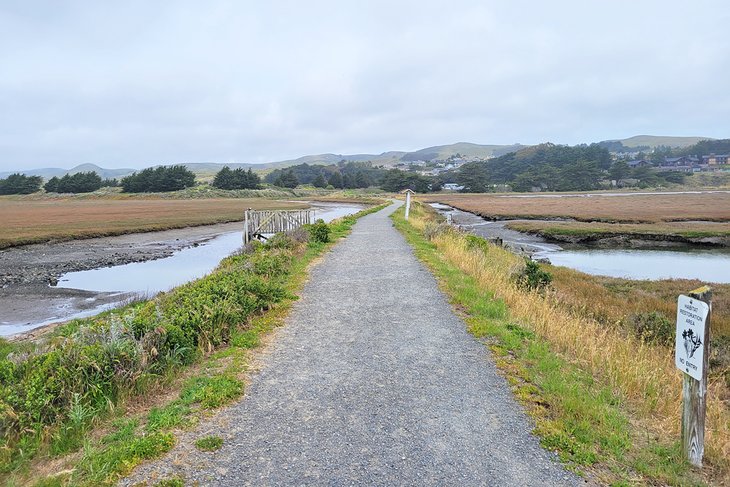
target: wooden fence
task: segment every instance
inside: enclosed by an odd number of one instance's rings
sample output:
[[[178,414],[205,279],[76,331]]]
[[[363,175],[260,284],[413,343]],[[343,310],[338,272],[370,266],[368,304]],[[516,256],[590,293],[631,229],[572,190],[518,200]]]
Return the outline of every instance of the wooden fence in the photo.
[[[250,242],[252,238],[256,238],[260,239],[265,238],[263,234],[273,234],[293,230],[307,224],[312,224],[315,220],[315,210],[255,210],[249,209],[245,211],[243,238],[244,244]]]

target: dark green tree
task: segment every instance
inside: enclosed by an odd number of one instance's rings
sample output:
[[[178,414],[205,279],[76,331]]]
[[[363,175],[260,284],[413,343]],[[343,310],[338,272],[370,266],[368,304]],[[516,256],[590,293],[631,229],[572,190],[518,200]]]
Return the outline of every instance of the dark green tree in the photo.
[[[364,171],[358,171],[355,176],[355,187],[360,188],[367,188],[371,185],[371,181],[367,175]]]
[[[212,183],[212,186],[221,189],[227,190],[234,189],[234,180],[233,171],[227,166],[225,166],[220,170],[216,174]]]
[[[59,178],[55,176],[54,176],[45,183],[44,188],[46,192],[58,192],[59,182]]]
[[[21,194],[31,194],[39,191],[43,180],[43,178],[39,176],[26,176],[25,174],[15,173],[4,179],[0,179],[0,195]]]
[[[464,187],[463,192],[488,192],[489,180],[486,164],[478,162],[471,162],[462,165],[457,175],[457,182]]]
[[[313,181],[312,184],[315,187],[320,188],[324,188],[327,186],[327,182],[324,177],[323,173],[320,172]]]
[[[183,165],[176,165],[172,166],[159,166],[155,168],[148,168],[121,179],[121,185],[124,192],[163,192],[180,190],[195,185],[195,175]]]
[[[631,170],[626,162],[622,160],[619,160],[614,163],[611,168],[609,173],[611,178],[618,181],[619,180],[628,178]]]
[[[275,184],[277,186],[287,188],[295,188],[300,183],[295,174],[293,170],[289,170],[283,172],[276,181]]]
[[[53,178],[43,187],[48,191],[53,191],[59,193],[86,193],[95,191],[102,187],[102,179],[95,171],[81,172],[73,174],[67,174],[53,182]]]
[[[334,171],[328,180],[328,184],[334,187],[334,188],[341,189],[344,187],[343,184],[343,179],[341,174],[337,171]]]

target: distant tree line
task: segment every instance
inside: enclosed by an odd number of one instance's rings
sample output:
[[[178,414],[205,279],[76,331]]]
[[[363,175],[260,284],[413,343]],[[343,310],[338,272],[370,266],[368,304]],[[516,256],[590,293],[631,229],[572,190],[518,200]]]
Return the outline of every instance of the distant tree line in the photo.
[[[275,186],[293,188],[300,184],[310,184],[321,189],[330,186],[337,189],[346,189],[365,188],[379,184],[386,171],[381,168],[375,167],[369,162],[356,162],[343,160],[336,164],[326,165],[311,165],[304,163],[284,169],[275,170],[265,176],[264,181]]]
[[[482,162],[471,162],[463,165],[456,171],[455,178],[468,192],[484,192],[494,185],[509,185],[516,191],[529,191],[534,188],[551,191],[589,190],[598,188],[603,172],[611,166],[612,161],[609,151],[597,144],[570,146],[546,143],[524,149]]]
[[[123,192],[127,193],[148,192],[160,192],[175,191],[194,186],[195,182],[195,175],[183,165],[175,165],[171,166],[160,166],[153,168],[148,168],[125,177],[120,182]]]
[[[19,173],[14,173],[4,179],[0,179],[0,195],[25,194],[31,194],[39,191],[43,180],[43,178],[39,176],[29,176]]]
[[[261,178],[250,169],[250,168],[246,171],[241,168],[231,170],[228,166],[224,166],[215,176],[212,185],[217,188],[226,190],[245,189],[260,189]]]
[[[45,183],[44,188],[47,192],[64,193],[86,193],[95,191],[106,186],[117,186],[118,182],[114,179],[103,180],[95,171],[81,172],[71,175],[67,174],[59,178],[54,176]]]
[[[522,149],[490,160],[466,163],[456,170],[440,177],[447,179],[454,180],[464,187],[463,192],[486,192],[506,185],[519,192],[536,190],[543,191],[583,191],[603,188],[609,180],[635,180],[632,184],[641,187],[649,187],[663,185],[669,183],[682,183],[688,175],[674,171],[659,172],[649,167],[638,167],[632,168],[623,160],[613,161],[607,148],[600,144],[570,146],[547,143]]]

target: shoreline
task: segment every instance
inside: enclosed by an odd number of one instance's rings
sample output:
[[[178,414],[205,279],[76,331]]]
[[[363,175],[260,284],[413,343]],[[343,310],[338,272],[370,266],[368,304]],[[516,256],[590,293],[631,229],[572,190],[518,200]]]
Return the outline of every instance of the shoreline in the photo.
[[[134,293],[105,292],[87,291],[55,287],[54,285],[63,274],[161,259],[168,257],[181,250],[202,244],[222,234],[242,230],[240,222],[231,222],[152,232],[133,233],[117,236],[72,240],[64,242],[48,242],[0,250],[0,310],[4,310],[0,318],[0,329],[9,327],[18,328],[29,327],[39,323],[48,323],[42,326],[11,333],[3,338],[15,341],[25,336],[35,336],[39,330],[51,328],[54,323],[66,322],[77,315],[95,311],[102,312],[106,306],[134,298]]]

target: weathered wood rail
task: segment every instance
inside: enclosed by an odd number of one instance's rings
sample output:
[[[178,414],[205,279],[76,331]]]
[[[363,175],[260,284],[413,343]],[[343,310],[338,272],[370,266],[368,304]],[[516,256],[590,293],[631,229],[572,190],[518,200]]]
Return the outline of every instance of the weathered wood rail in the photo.
[[[243,238],[244,244],[250,242],[252,238],[265,239],[264,234],[272,234],[294,230],[304,225],[314,223],[315,219],[315,210],[311,209],[305,210],[255,210],[249,209],[245,211]]]

